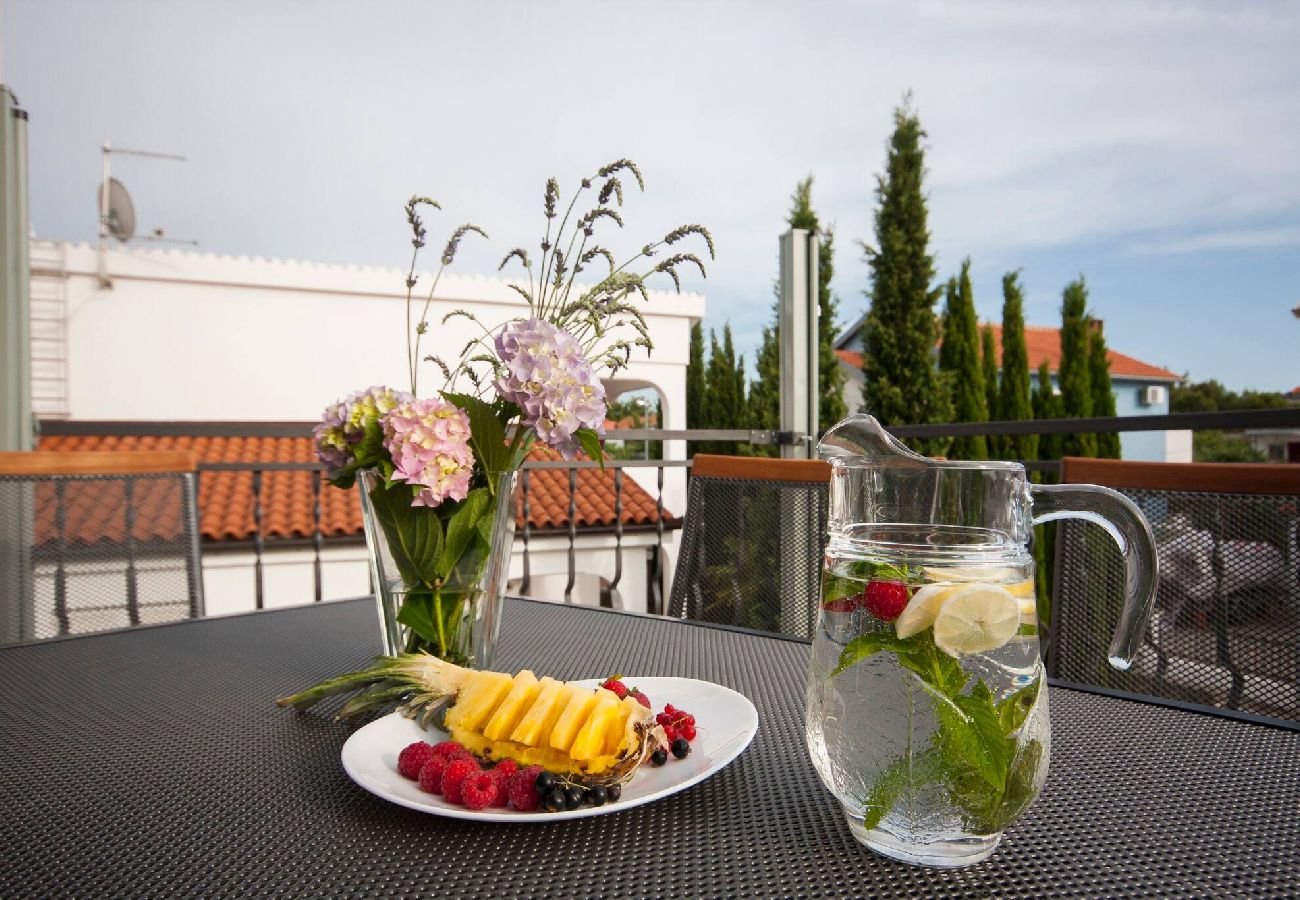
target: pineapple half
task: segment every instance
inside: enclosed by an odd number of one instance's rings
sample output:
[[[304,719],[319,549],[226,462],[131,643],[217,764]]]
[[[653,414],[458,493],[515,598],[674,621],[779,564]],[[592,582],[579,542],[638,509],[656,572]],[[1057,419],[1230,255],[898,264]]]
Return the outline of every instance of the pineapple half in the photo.
[[[397,703],[400,711],[426,728],[432,722],[440,724],[450,737],[481,758],[496,761],[513,758],[520,766],[537,764],[574,782],[592,785],[625,781],[654,750],[667,744],[663,728],[655,723],[651,710],[629,697],[621,699],[609,690],[562,682],[524,670],[516,674],[465,669],[428,654],[414,653],[379,658],[372,668],[330,679],[302,692],[276,700],[279,705],[304,709],[331,695],[355,692],[335,716],[341,721]]]

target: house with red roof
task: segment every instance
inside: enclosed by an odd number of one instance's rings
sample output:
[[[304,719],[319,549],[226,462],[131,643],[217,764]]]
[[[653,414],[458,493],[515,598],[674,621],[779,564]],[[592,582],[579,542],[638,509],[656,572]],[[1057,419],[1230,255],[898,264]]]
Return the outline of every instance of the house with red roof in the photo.
[[[312,419],[339,397],[372,384],[407,385],[405,271],[114,245],[100,253],[85,244],[31,240],[32,402],[43,426],[38,451],[190,449],[198,457],[205,605],[213,614],[252,608],[259,577],[267,606],[313,602],[315,569],[321,572],[323,600],[371,593],[357,496],[318,480],[309,436]],[[685,508],[685,468],[601,470],[537,469],[529,472],[526,517],[521,493],[511,579],[517,589],[547,599],[613,603],[634,610],[645,610],[648,597],[667,593],[675,561],[676,516]],[[628,367],[602,382],[611,401],[628,392],[657,394],[665,428],[684,428],[688,330],[704,313],[704,297],[651,290],[643,311],[656,348],[653,358],[635,352]],[[455,358],[480,328],[464,318],[443,319],[450,311],[469,310],[487,328],[526,312],[526,306],[503,278],[444,274],[426,312],[430,327],[419,353]],[[420,376],[419,392],[425,396],[441,387],[441,374],[429,363]],[[665,443],[665,458],[684,459],[685,443]],[[527,580],[523,550],[525,529],[528,535]],[[570,560],[578,577],[570,585]]]
[[[1108,355],[1117,415],[1126,416],[1168,414],[1171,386],[1184,380],[1183,376],[1165,367],[1147,362],[1109,348]],[[1160,461],[1192,461],[1191,432],[1182,430],[1121,434],[1121,450],[1124,459]],[[841,369],[845,375],[844,397],[849,410],[861,407],[864,315],[838,338],[835,346]],[[1047,361],[1055,390],[1059,391],[1058,376],[1061,358],[1060,329],[1052,327],[1025,325],[1025,339],[1030,369],[1031,387],[1036,390],[1038,378],[1037,369],[1043,360]],[[992,330],[999,367],[1001,363],[1001,325],[994,323],[981,323],[980,328]]]

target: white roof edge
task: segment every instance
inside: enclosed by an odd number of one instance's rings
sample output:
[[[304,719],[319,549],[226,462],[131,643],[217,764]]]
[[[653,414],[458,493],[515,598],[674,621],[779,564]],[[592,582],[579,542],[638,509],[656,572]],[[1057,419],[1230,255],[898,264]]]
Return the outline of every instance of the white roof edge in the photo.
[[[122,279],[231,284],[272,289],[291,289],[404,298],[406,271],[392,267],[323,263],[292,259],[222,254],[181,249],[128,246],[109,246],[108,253],[109,276]],[[508,285],[521,282],[499,276],[445,272],[440,280],[436,296],[440,300],[483,300],[523,306],[523,301]],[[33,239],[32,248],[61,252],[69,275],[98,275],[98,248],[88,243]],[[706,308],[703,293],[649,290],[654,314],[702,317]],[[434,273],[417,271],[418,285],[427,285]],[[48,260],[48,252],[40,255]]]

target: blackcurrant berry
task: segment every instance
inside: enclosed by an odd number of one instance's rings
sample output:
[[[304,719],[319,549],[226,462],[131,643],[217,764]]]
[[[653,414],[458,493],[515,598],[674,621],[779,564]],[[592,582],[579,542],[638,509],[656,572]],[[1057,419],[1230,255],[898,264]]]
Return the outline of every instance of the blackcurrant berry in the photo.
[[[690,753],[690,743],[683,737],[679,737],[672,742],[671,751],[674,757],[680,760],[685,758]]]
[[[661,766],[665,764],[667,760],[667,752],[661,747],[653,752],[650,758],[651,763],[656,766]]]
[[[604,805],[607,801],[607,791],[605,787],[601,786],[596,786],[590,789],[590,801],[592,805],[598,807]]]
[[[567,798],[563,789],[556,787],[544,795],[544,806],[550,811],[559,811],[565,808]]]
[[[609,802],[614,802],[620,799],[621,795],[621,784],[612,784],[606,788],[606,794]]]
[[[538,774],[535,782],[535,786],[538,793],[544,796],[552,790],[555,786],[555,777],[551,772],[543,771]]]
[[[566,810],[573,810],[582,805],[583,799],[583,791],[582,787],[572,786],[565,791],[565,801],[564,805]]]

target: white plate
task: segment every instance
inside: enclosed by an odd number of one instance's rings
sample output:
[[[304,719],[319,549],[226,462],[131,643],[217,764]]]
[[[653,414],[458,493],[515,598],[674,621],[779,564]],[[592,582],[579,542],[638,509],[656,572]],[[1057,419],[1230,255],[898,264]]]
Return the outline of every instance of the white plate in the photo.
[[[524,823],[543,823],[606,814],[648,803],[688,788],[719,771],[746,748],[758,729],[757,711],[746,697],[725,687],[700,680],[672,677],[625,677],[625,682],[644,691],[658,711],[668,702],[693,714],[697,720],[697,735],[690,754],[682,761],[671,757],[662,768],[645,764],[625,786],[619,801],[601,806],[558,812],[520,812],[510,808],[492,808],[476,811],[445,802],[440,795],[426,793],[397,771],[397,756],[406,745],[422,739],[434,744],[448,737],[439,729],[422,730],[415,722],[395,713],[369,723],[351,735],[342,747],[342,765],[349,776],[360,786],[375,795],[408,808],[459,819]],[[578,683],[596,687],[601,678]]]

